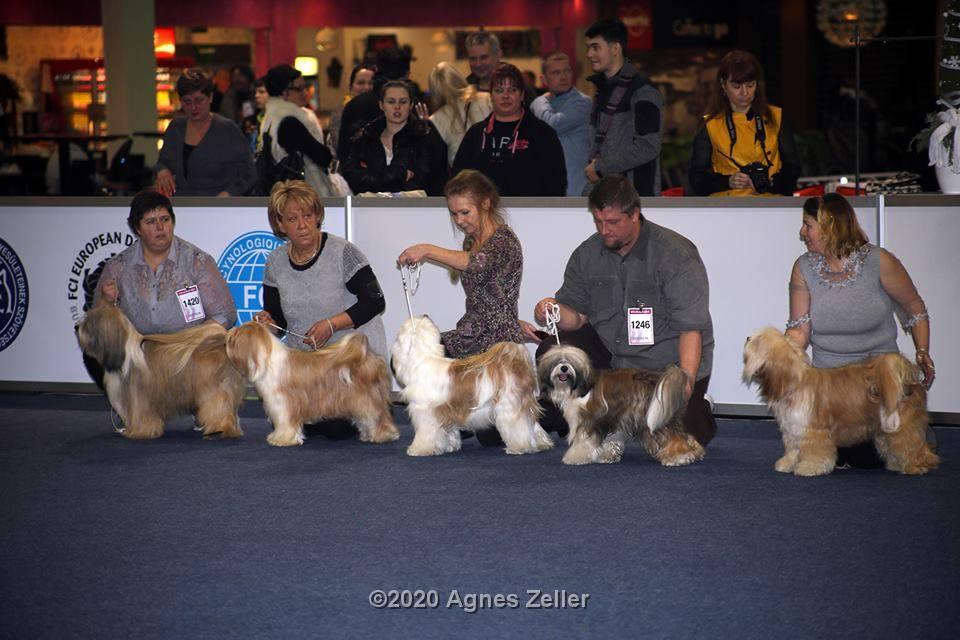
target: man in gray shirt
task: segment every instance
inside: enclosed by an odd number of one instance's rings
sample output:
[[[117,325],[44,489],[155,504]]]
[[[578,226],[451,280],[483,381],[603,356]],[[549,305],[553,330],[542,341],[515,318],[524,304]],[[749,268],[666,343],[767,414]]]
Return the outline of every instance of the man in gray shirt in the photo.
[[[695,245],[683,236],[646,220],[640,211],[640,199],[629,178],[622,176],[607,176],[598,181],[589,195],[588,204],[598,231],[577,247],[567,263],[563,283],[555,298],[546,298],[537,303],[534,311],[536,320],[543,325],[547,306],[556,303],[560,307],[560,340],[585,349],[596,368],[636,368],[662,370],[670,364],[678,364],[687,375],[688,406],[684,421],[687,431],[705,446],[715,434],[716,424],[705,396],[711,375],[714,340],[709,305],[709,287],[706,271]],[[545,351],[551,345],[545,340],[540,347]]]

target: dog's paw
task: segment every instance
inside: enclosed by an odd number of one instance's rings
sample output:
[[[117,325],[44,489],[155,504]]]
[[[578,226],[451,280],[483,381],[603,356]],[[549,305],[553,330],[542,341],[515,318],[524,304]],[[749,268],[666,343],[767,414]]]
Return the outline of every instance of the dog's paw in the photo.
[[[596,451],[587,447],[571,447],[564,455],[562,460],[563,464],[570,465],[583,465],[595,463],[599,457]]]
[[[793,473],[797,463],[797,456],[785,455],[777,460],[774,467],[776,471],[783,473]]]
[[[274,431],[267,436],[267,441],[269,445],[280,447],[297,446],[303,444],[304,440],[302,433],[297,432],[292,435],[281,435]]]
[[[836,461],[828,458],[822,459],[807,459],[799,461],[793,469],[795,475],[807,477],[825,475],[829,474],[834,470]]]
[[[435,448],[425,448],[412,445],[407,448],[406,452],[408,456],[416,457],[420,457],[440,455],[444,453]]]
[[[361,436],[361,440],[367,442],[380,444],[395,441],[399,439],[400,433],[394,425],[389,425],[389,427],[376,430],[366,439]]]

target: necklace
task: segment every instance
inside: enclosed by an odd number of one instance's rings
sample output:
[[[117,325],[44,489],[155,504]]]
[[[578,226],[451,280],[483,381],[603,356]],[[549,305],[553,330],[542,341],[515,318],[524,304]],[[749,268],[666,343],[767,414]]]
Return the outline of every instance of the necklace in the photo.
[[[288,256],[293,263],[297,265],[302,265],[311,261],[319,253],[321,244],[320,238],[318,238],[316,244],[316,248],[310,252],[306,258],[301,258],[295,255],[296,251],[295,247],[291,244],[288,250]]]

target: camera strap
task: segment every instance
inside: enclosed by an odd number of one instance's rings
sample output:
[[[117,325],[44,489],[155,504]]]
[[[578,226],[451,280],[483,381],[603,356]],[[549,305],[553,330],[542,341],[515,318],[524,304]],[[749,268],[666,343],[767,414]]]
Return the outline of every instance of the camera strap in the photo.
[[[769,159],[767,151],[765,147],[766,133],[762,115],[751,108],[747,116],[752,112],[756,130],[755,141],[759,143],[766,163],[769,169],[773,164]],[[731,111],[727,111],[725,121],[730,141],[729,155],[720,153],[732,161],[739,168],[743,168],[732,157],[737,139],[737,135]]]

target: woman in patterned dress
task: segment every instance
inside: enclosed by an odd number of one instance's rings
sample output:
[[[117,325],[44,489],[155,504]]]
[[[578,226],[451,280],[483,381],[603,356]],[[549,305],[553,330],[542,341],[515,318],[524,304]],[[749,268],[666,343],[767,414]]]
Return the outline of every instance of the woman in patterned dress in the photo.
[[[449,268],[462,283],[466,296],[466,311],[454,329],[442,333],[441,340],[449,357],[460,358],[483,352],[498,342],[526,342],[517,313],[523,263],[522,249],[516,235],[506,223],[499,205],[499,194],[491,181],[479,171],[464,170],[448,182],[444,191],[453,223],[465,236],[461,250],[448,249],[430,244],[416,244],[405,249],[398,258],[398,265],[411,265],[429,261]]]

